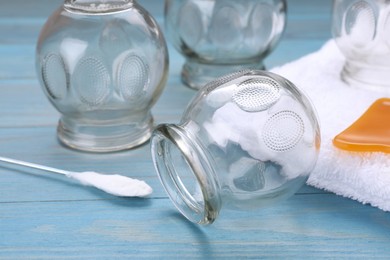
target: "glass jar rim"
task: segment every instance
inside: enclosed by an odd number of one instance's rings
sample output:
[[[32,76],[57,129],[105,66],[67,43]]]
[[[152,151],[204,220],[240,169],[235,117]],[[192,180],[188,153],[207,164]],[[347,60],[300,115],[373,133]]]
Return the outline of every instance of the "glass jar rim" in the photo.
[[[117,12],[126,10],[132,7],[134,3],[134,0],[65,0],[64,5],[65,8],[70,11],[75,12],[90,14],[97,14]]]
[[[206,225],[213,223],[219,214],[221,203],[218,184],[215,177],[214,168],[204,152],[200,147],[196,140],[189,136],[187,132],[180,126],[167,124],[162,124],[155,129],[151,139],[151,151],[154,164],[161,182],[173,203],[180,212],[189,220],[195,223]],[[169,155],[174,152],[179,153],[182,158],[185,162],[186,167],[179,167],[177,162],[174,162]],[[194,181],[193,185],[197,186],[199,194],[194,194],[184,182],[185,178],[190,178]]]

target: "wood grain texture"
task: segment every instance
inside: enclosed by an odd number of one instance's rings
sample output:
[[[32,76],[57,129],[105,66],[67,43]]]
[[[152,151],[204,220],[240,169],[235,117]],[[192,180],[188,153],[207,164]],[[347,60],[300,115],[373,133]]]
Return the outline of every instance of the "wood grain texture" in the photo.
[[[135,258],[202,258],[206,259],[217,258],[300,258],[304,256],[337,258],[378,257],[387,257],[390,235],[388,231],[390,216],[371,208],[346,199],[337,198],[331,194],[325,195],[296,196],[279,205],[256,212],[237,214],[233,212],[222,212],[221,218],[212,226],[206,228],[192,225],[172,210],[166,199],[132,200],[125,199],[105,200],[87,200],[4,203],[0,204],[2,221],[1,226],[3,238],[0,257],[30,258],[49,259],[59,257],[100,259]]]
[[[390,254],[390,215],[375,208],[310,187],[304,187],[290,199],[275,206],[250,212],[222,211],[216,223],[209,227],[200,227],[192,224],[182,218],[167,197],[153,169],[148,144],[133,150],[118,153],[96,154],[77,152],[61,146],[56,139],[56,127],[59,115],[44,96],[36,78],[34,65],[35,45],[40,30],[48,15],[61,4],[62,0],[8,1],[2,0],[0,5],[0,155],[74,171],[92,170],[104,173],[117,173],[146,180],[154,189],[154,193],[148,199],[125,199],[112,196],[88,187],[83,187],[64,177],[5,165],[0,166],[0,259],[138,259],[142,258],[163,259],[229,259],[264,258],[301,259],[305,257],[314,258],[387,258]],[[331,0],[289,0],[288,25],[281,42],[265,61],[268,68],[284,64],[316,50],[330,38]],[[168,122],[176,124],[195,92],[183,86],[180,80],[181,66],[184,60],[178,52],[169,45],[170,57],[170,72],[167,87],[152,110],[156,123]],[[163,0],[144,0],[139,2],[156,17],[163,28]]]

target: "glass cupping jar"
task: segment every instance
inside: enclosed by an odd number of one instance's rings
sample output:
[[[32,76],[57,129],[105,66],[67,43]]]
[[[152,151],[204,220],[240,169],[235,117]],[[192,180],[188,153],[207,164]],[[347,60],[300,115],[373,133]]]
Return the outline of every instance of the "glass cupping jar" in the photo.
[[[208,84],[198,92],[184,114],[180,124],[164,124],[157,127],[152,135],[151,144],[152,158],[160,179],[171,200],[180,212],[192,222],[200,224],[211,224],[218,216],[222,208],[227,209],[255,209],[288,197],[296,192],[306,181],[317,160],[320,146],[320,131],[314,109],[302,92],[286,79],[269,72],[250,70],[227,75]]]
[[[273,49],[279,40],[284,30],[286,21],[286,0],[165,0],[165,25],[168,37],[176,49],[187,59],[182,69],[182,80],[187,86],[197,89],[218,77],[241,69],[264,69],[263,60]]]
[[[390,94],[390,1],[384,0],[333,0],[333,13],[332,32],[338,46],[346,59],[341,75],[344,80],[352,86],[373,90],[381,91]]]
[[[168,72],[168,55],[165,41],[157,24],[150,14],[133,0],[65,0],[64,5],[51,15],[41,31],[36,50],[36,70],[46,96],[62,116],[59,122],[57,134],[61,142],[70,147],[81,150],[96,152],[116,151],[135,147],[147,141],[151,136],[153,121],[150,110],[165,86]]]

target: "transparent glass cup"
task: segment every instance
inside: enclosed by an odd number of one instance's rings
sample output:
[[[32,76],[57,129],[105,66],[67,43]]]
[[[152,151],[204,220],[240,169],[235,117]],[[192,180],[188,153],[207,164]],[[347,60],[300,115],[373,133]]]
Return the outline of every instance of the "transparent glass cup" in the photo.
[[[117,151],[134,147],[146,142],[151,136],[153,120],[150,110],[164,88],[168,73],[168,55],[165,41],[155,20],[140,6],[133,0],[66,0],[64,4],[51,15],[41,31],[36,50],[36,71],[44,92],[50,101],[61,114],[57,132],[59,140],[67,146],[84,151],[101,152]]]
[[[170,198],[179,211],[190,221],[200,224],[211,224],[218,216],[222,208],[243,210],[254,209],[277,202],[294,194],[306,181],[317,160],[320,146],[320,131],[314,109],[306,97],[288,80],[269,72],[250,70],[230,74],[210,83],[200,90],[189,105],[182,118],[180,124],[163,124],[158,126],[153,133],[151,140],[151,152],[155,167],[159,177]]]
[[[176,49],[185,57],[186,61],[182,70],[182,80],[187,86],[197,89],[218,77],[236,71],[249,68],[256,69],[264,69],[263,59],[271,52],[279,40],[284,30],[286,21],[286,1],[280,0],[165,0],[165,25],[168,37]]]
[[[333,5],[333,12],[332,33],[339,48],[346,58],[346,62],[341,74],[342,79],[353,86],[390,93],[390,2],[383,0],[334,0]]]

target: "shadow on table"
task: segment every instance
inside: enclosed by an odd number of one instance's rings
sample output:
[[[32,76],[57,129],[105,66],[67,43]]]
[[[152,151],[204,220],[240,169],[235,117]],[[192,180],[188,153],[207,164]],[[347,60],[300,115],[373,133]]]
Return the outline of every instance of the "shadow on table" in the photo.
[[[193,223],[186,219],[184,216],[177,212],[175,212],[171,211],[167,213],[167,217],[171,219],[176,223],[182,227],[181,230],[185,230],[188,231],[189,236],[191,236],[196,242],[195,246],[198,246],[200,257],[206,259],[213,255],[213,249],[208,237],[205,231],[203,226],[196,224]]]

